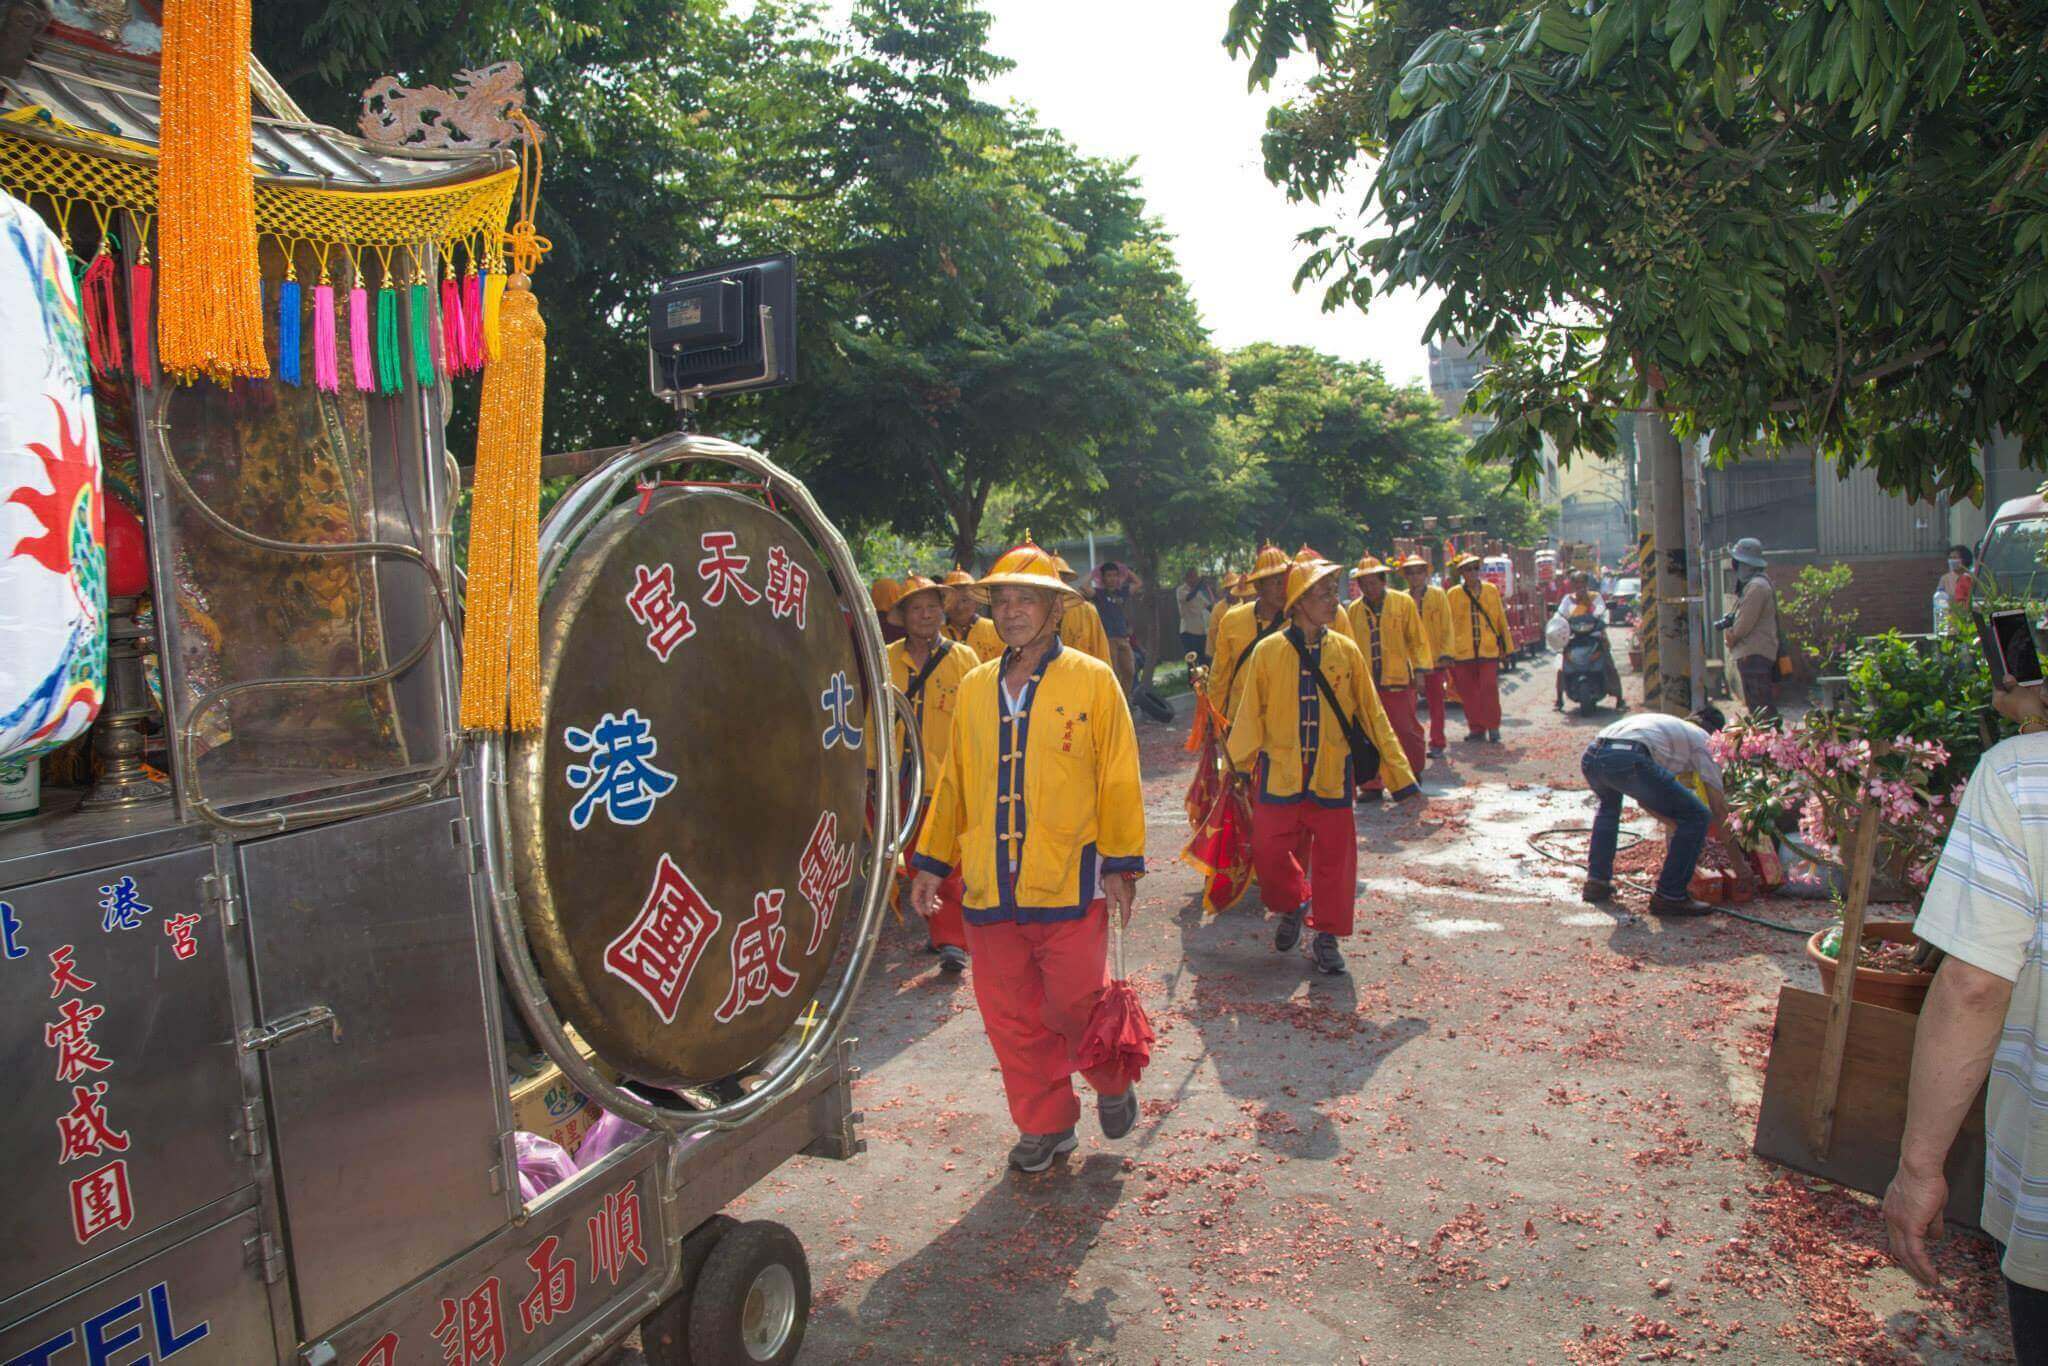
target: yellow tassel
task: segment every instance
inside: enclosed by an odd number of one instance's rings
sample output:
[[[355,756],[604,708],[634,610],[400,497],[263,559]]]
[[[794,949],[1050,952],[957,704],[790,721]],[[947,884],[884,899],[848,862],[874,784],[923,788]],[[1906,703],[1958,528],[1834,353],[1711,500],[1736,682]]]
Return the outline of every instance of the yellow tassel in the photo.
[[[265,350],[251,151],[251,94],[248,63],[251,34],[251,0],[166,0],[163,10],[159,195],[158,356],[161,369],[185,381],[202,374],[224,384],[236,377],[267,377],[271,367]]]
[[[505,274],[501,271],[492,271],[485,276],[483,306],[484,312],[483,321],[487,358],[491,362],[499,361],[501,354],[500,319],[502,300],[506,285]]]
[[[550,245],[533,230],[539,172],[538,132],[520,115],[527,137],[520,217],[504,237],[513,268],[509,278],[494,271],[491,283],[505,282],[494,311],[487,302],[486,335],[496,337],[480,398],[475,476],[472,496],[460,721],[468,729],[530,731],[540,726],[537,533],[547,332],[528,277]]]

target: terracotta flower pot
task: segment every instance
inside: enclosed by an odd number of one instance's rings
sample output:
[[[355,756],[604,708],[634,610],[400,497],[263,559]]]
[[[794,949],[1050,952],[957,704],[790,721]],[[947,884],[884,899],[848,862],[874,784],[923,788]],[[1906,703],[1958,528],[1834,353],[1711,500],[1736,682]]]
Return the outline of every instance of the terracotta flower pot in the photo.
[[[1935,975],[1927,971],[1891,971],[1860,967],[1856,973],[1851,995],[1854,1002],[1918,1014]],[[1868,921],[1863,928],[1864,939],[1908,943],[1914,938],[1912,921]],[[1820,944],[1827,930],[1814,932],[1807,942],[1806,953],[1820,972],[1822,993],[1831,993],[1837,962],[1821,952]]]

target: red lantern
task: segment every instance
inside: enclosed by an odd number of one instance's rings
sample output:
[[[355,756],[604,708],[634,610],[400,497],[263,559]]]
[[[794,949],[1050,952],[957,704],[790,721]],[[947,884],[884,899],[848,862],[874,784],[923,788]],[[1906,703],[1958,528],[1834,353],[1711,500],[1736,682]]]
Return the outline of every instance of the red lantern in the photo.
[[[105,510],[105,527],[107,566],[107,589],[110,597],[134,597],[149,591],[150,579],[146,534],[140,519],[118,498],[107,498]]]

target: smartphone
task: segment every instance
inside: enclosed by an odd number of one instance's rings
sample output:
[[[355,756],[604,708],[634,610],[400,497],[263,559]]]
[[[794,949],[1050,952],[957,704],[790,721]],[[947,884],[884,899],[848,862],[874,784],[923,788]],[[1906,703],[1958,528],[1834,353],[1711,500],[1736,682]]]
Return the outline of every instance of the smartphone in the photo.
[[[1975,615],[1981,647],[1995,683],[2007,676],[2014,678],[2020,686],[2040,686],[2043,682],[2041,655],[2036,632],[2028,620],[2028,613],[2018,610],[1994,611],[1987,619],[1981,612]]]

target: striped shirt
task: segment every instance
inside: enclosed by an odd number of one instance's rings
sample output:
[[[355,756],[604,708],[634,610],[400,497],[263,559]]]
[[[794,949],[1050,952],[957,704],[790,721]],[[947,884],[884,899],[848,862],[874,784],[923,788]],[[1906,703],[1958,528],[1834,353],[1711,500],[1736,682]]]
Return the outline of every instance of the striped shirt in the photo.
[[[2048,930],[2048,733],[2008,738],[1985,754],[1970,781],[1914,928],[1919,937],[1967,963],[2015,983],[1988,1082],[1985,1119],[1986,1165],[1981,1227],[2006,1246],[2003,1273],[2022,1285],[2048,1291],[2048,993],[2043,990],[2043,953]]]

